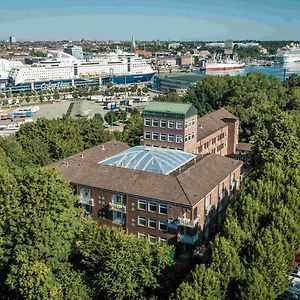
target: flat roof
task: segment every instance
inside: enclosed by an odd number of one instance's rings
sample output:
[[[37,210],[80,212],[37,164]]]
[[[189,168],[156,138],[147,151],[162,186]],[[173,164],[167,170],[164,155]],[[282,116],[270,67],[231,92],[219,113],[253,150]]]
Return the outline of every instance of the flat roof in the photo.
[[[178,115],[182,115],[186,117],[189,117],[197,114],[197,109],[191,104],[187,103],[167,102],[161,101],[163,102],[151,102],[146,106],[144,110],[144,114],[159,113],[171,114]]]

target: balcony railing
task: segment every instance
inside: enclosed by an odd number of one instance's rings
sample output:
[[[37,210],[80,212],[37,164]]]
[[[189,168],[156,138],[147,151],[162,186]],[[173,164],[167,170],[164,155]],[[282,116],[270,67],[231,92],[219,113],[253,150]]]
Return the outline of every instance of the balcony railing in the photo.
[[[95,199],[91,198],[80,196],[80,198],[79,203],[82,204],[87,205],[94,206],[94,200]]]
[[[196,226],[199,221],[199,218],[198,217],[193,220],[186,218],[179,218],[177,219],[177,223],[179,226],[183,226],[193,228]]]
[[[114,203],[109,203],[109,210],[117,211],[122,213],[126,213],[126,206],[122,204]]]
[[[236,186],[236,181],[235,180],[231,182],[230,187],[232,191]]]
[[[119,218],[115,218],[117,219],[113,219],[112,223],[119,225],[124,225],[125,224],[125,220],[122,218],[123,219]]]
[[[226,195],[226,191],[225,190],[219,193],[219,199],[222,200],[224,199]]]
[[[178,234],[177,237],[177,241],[180,242],[191,245],[194,245],[199,239],[199,232],[198,232],[193,236],[191,236],[182,234]]]

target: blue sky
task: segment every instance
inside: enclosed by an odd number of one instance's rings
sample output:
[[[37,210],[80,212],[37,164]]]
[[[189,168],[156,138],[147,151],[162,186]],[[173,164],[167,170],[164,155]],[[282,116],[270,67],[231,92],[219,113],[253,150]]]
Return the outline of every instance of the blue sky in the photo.
[[[229,38],[236,39],[255,39],[262,40],[281,39],[300,40],[300,0],[185,0],[59,0],[6,0],[1,3],[0,18],[0,39],[6,38],[10,35],[16,36],[20,40],[37,40],[62,39],[77,40],[82,38],[89,39],[114,39],[129,40],[133,34],[137,39],[186,40],[221,40]]]

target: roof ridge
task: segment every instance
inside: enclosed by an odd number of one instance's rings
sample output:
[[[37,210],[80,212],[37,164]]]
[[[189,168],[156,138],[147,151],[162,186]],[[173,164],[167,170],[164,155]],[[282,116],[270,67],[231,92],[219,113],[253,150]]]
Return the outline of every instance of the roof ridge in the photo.
[[[182,186],[180,181],[179,180],[178,176],[176,176],[176,179],[185,196],[188,201],[189,204],[193,207],[193,206],[184,189],[183,186]]]

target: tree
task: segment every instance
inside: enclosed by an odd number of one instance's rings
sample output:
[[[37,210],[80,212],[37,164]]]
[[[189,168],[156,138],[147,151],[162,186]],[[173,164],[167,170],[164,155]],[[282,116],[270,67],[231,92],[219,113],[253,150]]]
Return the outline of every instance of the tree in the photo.
[[[143,119],[140,115],[139,113],[135,114],[132,114],[130,118],[128,120],[126,125],[125,126],[122,134],[123,136],[122,140],[132,146],[139,145],[140,143],[140,138],[142,137],[143,133]]]
[[[88,299],[88,292],[80,272],[76,272],[70,263],[72,251],[77,233],[81,227],[80,211],[74,207],[78,199],[72,193],[66,181],[53,169],[44,169],[23,169],[22,172],[17,171],[14,175],[7,172],[0,172],[1,181],[0,188],[0,252],[1,294],[7,298],[24,299]]]
[[[117,116],[115,112],[111,111],[110,111],[106,113],[104,117],[105,121],[110,125],[113,125],[117,120]]]
[[[223,299],[220,288],[219,274],[210,268],[207,268],[203,265],[198,265],[192,275],[193,277],[192,282],[190,283],[185,282],[181,284],[177,290],[176,295],[176,300],[218,300]]]
[[[76,244],[80,262],[86,270],[89,281],[93,286],[93,297],[101,299],[114,299],[118,300],[125,299],[141,299],[145,294],[148,289],[156,289],[159,285],[159,278],[163,269],[171,264],[168,254],[170,250],[169,247],[162,243],[150,244],[149,240],[139,239],[133,236],[125,234],[120,230],[104,227],[100,228],[93,222],[86,222],[86,226],[83,231],[80,239]]]

